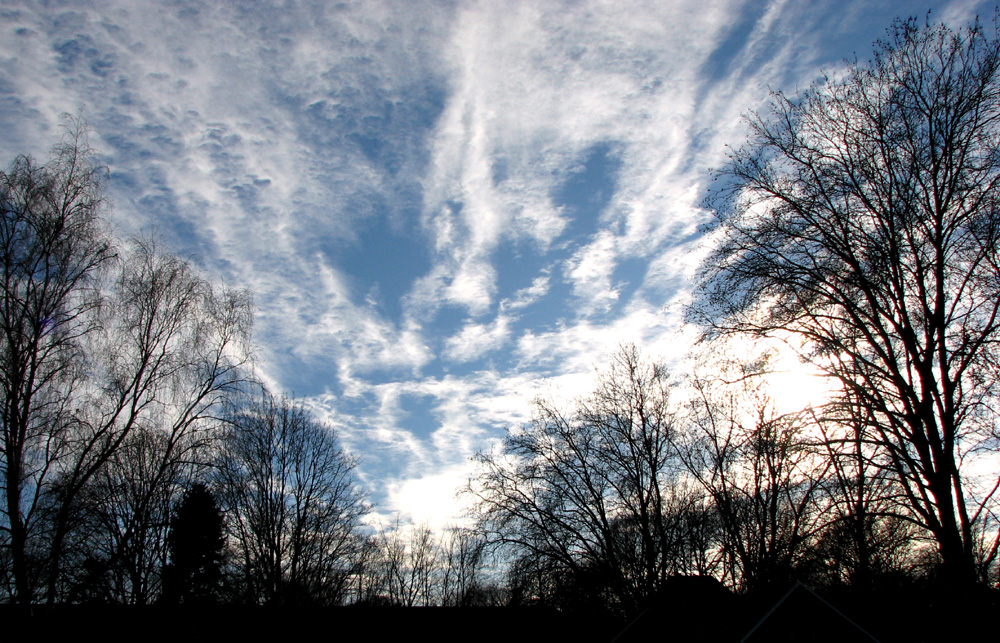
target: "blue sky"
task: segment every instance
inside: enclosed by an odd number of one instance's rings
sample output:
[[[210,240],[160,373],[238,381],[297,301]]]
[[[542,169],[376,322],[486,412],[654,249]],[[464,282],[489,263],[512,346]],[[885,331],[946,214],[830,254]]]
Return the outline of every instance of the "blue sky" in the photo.
[[[529,416],[531,399],[540,394],[568,400],[587,391],[594,373],[621,342],[636,342],[646,353],[679,365],[695,334],[681,322],[695,267],[710,241],[699,232],[711,172],[745,136],[740,114],[765,106],[769,89],[794,92],[843,69],[845,57],[864,59],[895,16],[925,16],[959,27],[978,14],[990,23],[995,3],[857,0],[573,2],[462,1],[262,2],[26,2],[3,0],[0,17],[0,162],[26,152],[43,159],[58,135],[61,112],[81,113],[92,129],[91,142],[109,168],[114,224],[123,235],[152,231],[215,278],[254,290],[261,373],[274,390],[293,393],[334,426],[354,454],[380,514],[445,526],[461,511],[453,493],[473,471],[469,458]]]

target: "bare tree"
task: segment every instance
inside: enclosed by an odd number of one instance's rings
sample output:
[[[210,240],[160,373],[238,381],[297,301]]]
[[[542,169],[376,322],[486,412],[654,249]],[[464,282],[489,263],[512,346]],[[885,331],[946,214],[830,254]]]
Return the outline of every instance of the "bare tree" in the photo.
[[[398,515],[390,528],[383,527],[376,537],[378,548],[377,558],[370,572],[377,577],[373,585],[378,597],[389,604],[409,607],[441,604],[441,552],[439,542],[428,525],[404,525]]]
[[[159,595],[161,570],[166,562],[166,540],[173,501],[188,472],[176,470],[165,476],[161,470],[162,456],[167,447],[166,437],[159,432],[141,428],[132,431],[116,452],[78,493],[69,513],[62,560],[59,596],[68,601],[95,599],[128,604],[146,604]]]
[[[40,166],[28,157],[19,157],[6,172],[0,172],[0,261],[3,292],[0,301],[0,388],[3,430],[0,459],[4,498],[1,530],[7,536],[12,568],[14,600],[24,603],[32,601],[34,580],[40,572],[27,558],[39,500],[56,459],[67,447],[67,434],[75,424],[71,402],[83,374],[82,339],[96,327],[94,314],[101,302],[99,287],[101,273],[116,256],[102,218],[104,171],[92,165],[83,136],[78,129],[56,147],[52,161]]]
[[[410,606],[415,605],[431,606],[439,603],[439,573],[441,569],[440,550],[438,541],[430,527],[425,524],[411,527],[409,542],[406,548],[407,560],[406,571],[408,577],[404,586],[410,588],[405,603]]]
[[[748,591],[773,583],[787,583],[810,540],[823,524],[818,492],[828,466],[803,437],[804,421],[801,413],[783,414],[776,412],[759,378],[750,373],[745,373],[733,381],[692,377],[692,397],[686,432],[677,439],[678,452],[687,469],[710,497],[718,523],[719,544],[727,562],[723,571],[735,587]]]
[[[385,585],[382,564],[382,556],[380,539],[381,533],[361,535],[349,575],[344,596],[345,602],[360,605],[378,605],[388,601],[385,598]]]
[[[655,590],[672,570],[671,561],[675,548],[673,514],[666,511],[667,492],[672,474],[670,437],[673,427],[666,373],[661,367],[643,361],[634,346],[624,346],[615,356],[611,369],[600,377],[595,393],[580,402],[574,415],[567,415],[545,401],[536,402],[536,416],[529,425],[508,432],[501,452],[479,453],[480,474],[469,489],[478,501],[481,529],[489,541],[509,548],[516,558],[528,560],[544,559],[544,568],[554,567],[600,594],[606,594],[608,601],[628,608]]]
[[[0,304],[0,378],[3,431],[1,459],[4,501],[0,528],[9,546],[14,601],[32,602],[43,588],[49,602],[63,597],[63,559],[67,537],[87,511],[81,506],[85,496],[93,500],[97,478],[141,451],[139,433],[156,436],[162,458],[149,473],[151,480],[131,480],[133,491],[144,488],[133,517],[146,516],[158,497],[158,485],[172,475],[172,462],[185,461],[208,417],[214,415],[222,398],[241,380],[247,358],[251,305],[245,293],[216,288],[195,273],[189,263],[158,251],[150,242],[136,242],[126,247],[114,243],[102,218],[103,169],[93,166],[81,124],[74,122],[64,142],[56,148],[53,160],[43,167],[22,156],[0,178],[0,264],[3,268],[3,295]],[[118,558],[136,542],[130,534]]]
[[[333,429],[313,419],[304,408],[287,399],[275,399],[264,391],[259,399],[235,406],[229,415],[217,463],[220,501],[226,516],[231,546],[235,551],[247,601],[268,603],[297,602],[339,603],[347,593],[355,556],[362,545],[357,523],[369,508],[354,476],[355,460],[341,449]]]
[[[131,560],[133,567],[127,600],[145,602],[153,596],[148,575],[162,566],[162,538],[164,502],[169,503],[183,469],[193,466],[223,408],[223,403],[245,380],[252,306],[246,293],[213,286],[187,262],[157,249],[152,242],[137,241],[121,249],[120,268],[105,300],[99,326],[87,335],[84,345],[88,361],[85,379],[73,396],[73,421],[60,436],[64,446],[54,459],[49,486],[50,501],[47,595],[50,603],[58,597],[64,541],[73,528],[73,514],[81,511],[116,516],[107,524],[116,529],[117,548],[106,562],[113,567]],[[91,505],[81,505],[83,493],[95,480],[99,486],[90,490]],[[102,483],[107,493],[100,501],[98,490]],[[145,546],[157,542],[155,551]]]
[[[484,573],[486,543],[474,530],[458,527],[452,527],[446,531],[442,538],[441,549],[441,604],[446,606],[467,607],[490,602],[488,586]]]
[[[874,414],[875,438],[920,527],[934,535],[952,583],[973,583],[978,549],[995,558],[997,541],[981,543],[982,525],[992,514],[996,480],[970,486],[969,468],[977,451],[996,451],[995,413],[1000,296],[1000,42],[976,24],[960,31],[908,21],[895,23],[870,64],[851,63],[843,78],[826,80],[796,98],[775,94],[770,116],[750,115],[748,144],[734,151],[721,175],[728,187],[717,198],[720,243],[705,263],[699,318],[717,332],[804,340],[803,355],[838,380],[846,391]]]
[[[828,477],[824,483],[825,499],[829,506],[827,524],[813,546],[816,567],[823,568],[817,581],[829,584],[849,584],[854,590],[870,591],[909,574],[911,558],[921,534],[911,519],[911,511],[895,480],[886,453],[879,448],[874,414],[856,399],[846,396],[822,408],[822,415],[814,415],[812,426],[818,434],[817,448],[826,456]]]

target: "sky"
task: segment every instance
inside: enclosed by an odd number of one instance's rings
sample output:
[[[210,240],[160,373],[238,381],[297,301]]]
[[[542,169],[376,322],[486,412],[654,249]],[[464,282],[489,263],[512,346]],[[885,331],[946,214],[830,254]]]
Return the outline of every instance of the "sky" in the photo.
[[[400,519],[442,528],[462,519],[462,500],[454,494],[475,471],[470,458],[531,417],[531,401],[540,395],[569,402],[586,391],[621,342],[636,343],[645,355],[681,369],[697,331],[683,324],[695,271],[711,242],[705,199],[728,148],[745,141],[744,113],[765,109],[771,90],[793,94],[845,69],[845,58],[865,61],[894,18],[915,16],[962,27],[977,15],[991,22],[995,2],[882,0],[424,1],[293,2],[109,1],[0,2],[0,164],[26,153],[42,160],[59,137],[61,113],[80,114],[90,127],[90,142],[109,171],[110,216],[119,235],[153,234],[215,279],[253,291],[256,308],[254,335],[261,375],[273,390],[294,395],[337,431],[345,447],[360,459],[358,474],[376,506],[373,522]]]

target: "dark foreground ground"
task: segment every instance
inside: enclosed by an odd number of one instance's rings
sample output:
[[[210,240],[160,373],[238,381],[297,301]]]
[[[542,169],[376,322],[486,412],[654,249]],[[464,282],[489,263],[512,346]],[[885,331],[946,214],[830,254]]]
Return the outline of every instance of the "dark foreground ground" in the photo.
[[[1000,590],[982,591],[964,595],[915,589],[871,596],[827,595],[825,600],[802,587],[758,596],[736,596],[718,588],[684,586],[667,593],[639,614],[622,619],[595,612],[565,613],[539,607],[501,608],[418,608],[362,607],[319,608],[150,606],[142,607],[67,605],[26,609],[0,605],[0,616],[11,641],[65,640],[213,642],[244,641],[363,641],[511,643],[585,641],[625,643],[687,641],[709,642],[768,641],[880,641],[884,643],[933,641],[1000,640]]]

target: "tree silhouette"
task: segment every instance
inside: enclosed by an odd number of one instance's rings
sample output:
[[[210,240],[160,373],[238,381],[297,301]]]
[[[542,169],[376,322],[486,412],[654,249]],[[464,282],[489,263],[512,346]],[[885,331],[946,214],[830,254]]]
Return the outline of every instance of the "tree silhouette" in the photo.
[[[55,148],[52,160],[41,166],[29,157],[19,156],[7,171],[0,171],[0,423],[3,429],[0,438],[0,537],[9,551],[14,601],[28,604],[34,596],[33,580],[40,572],[33,564],[32,550],[37,548],[37,517],[53,462],[61,457],[78,425],[70,401],[80,382],[84,362],[81,358],[83,340],[97,328],[94,312],[102,307],[98,284],[101,276],[116,256],[102,216],[105,171],[93,164],[81,123],[70,123],[65,140]]]
[[[707,378],[697,373],[690,379],[691,395],[686,429],[676,443],[680,458],[711,501],[718,524],[719,549],[724,558],[722,577],[730,580],[735,588],[751,592],[770,586],[787,584],[811,537],[822,524],[821,482],[826,478],[829,467],[803,436],[807,429],[804,413],[779,413],[764,387],[764,383],[753,367],[742,365],[733,374],[722,366],[716,378]]]
[[[961,30],[907,21],[894,24],[870,65],[853,62],[842,79],[829,79],[798,97],[775,94],[770,116],[750,115],[748,144],[734,151],[722,175],[727,186],[717,201],[719,245],[704,263],[699,318],[715,333],[793,340],[803,356],[828,373],[871,417],[866,438],[899,486],[911,520],[934,536],[950,581],[971,585],[996,560],[1000,539],[982,537],[996,532],[998,479],[974,481],[977,454],[996,450],[996,398],[1000,340],[1000,41],[977,25]]]
[[[171,522],[168,544],[170,560],[164,571],[164,601],[174,603],[211,603],[217,600],[220,587],[224,543],[222,515],[211,492],[202,484],[196,483],[186,493]]]
[[[7,171],[0,171],[0,538],[9,561],[10,583],[3,588],[15,602],[28,603],[43,597],[49,604],[68,599],[74,590],[73,558],[81,554],[80,542],[93,541],[83,523],[103,515],[112,533],[105,540],[105,551],[91,557],[128,572],[130,579],[116,593],[132,602],[145,602],[154,559],[162,556],[158,530],[165,522],[152,511],[169,483],[203,444],[216,409],[244,377],[252,318],[248,293],[217,287],[199,275],[191,263],[159,250],[153,241],[119,242],[111,235],[102,194],[106,170],[94,164],[95,152],[87,145],[84,124],[71,120],[66,137],[45,166],[20,156]],[[124,476],[123,486],[109,480]]]
[[[675,533],[679,515],[670,509],[671,491],[678,464],[671,461],[670,437],[675,430],[665,369],[643,359],[635,346],[625,345],[615,355],[610,369],[599,377],[596,390],[569,415],[544,400],[537,400],[535,418],[525,426],[507,432],[501,449],[478,454],[479,473],[469,488],[479,511],[479,528],[489,542],[510,552],[513,558],[532,562],[529,568],[554,568],[559,587],[571,587],[573,597],[607,596],[609,602],[626,611],[656,591],[660,583],[674,571]]]
[[[368,510],[364,491],[358,486],[354,472],[356,460],[342,449],[333,428],[313,418],[303,406],[287,398],[277,398],[262,390],[259,398],[243,400],[229,411],[216,470],[228,533],[232,539],[234,556],[239,562],[245,600],[270,604],[295,603],[338,604],[345,594],[361,541],[358,529],[360,519]]]

